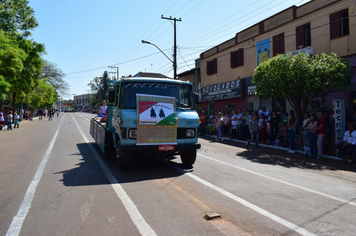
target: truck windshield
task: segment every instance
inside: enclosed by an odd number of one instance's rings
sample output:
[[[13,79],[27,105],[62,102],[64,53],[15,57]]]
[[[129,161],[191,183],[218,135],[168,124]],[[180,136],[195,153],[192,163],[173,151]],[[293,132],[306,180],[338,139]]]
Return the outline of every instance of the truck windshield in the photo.
[[[193,93],[191,85],[186,85],[163,83],[148,83],[150,82],[135,83],[129,82],[131,83],[125,83],[124,88],[124,108],[129,109],[136,109],[136,94],[143,94],[165,96],[172,97],[176,97],[176,109],[187,110],[194,110]]]

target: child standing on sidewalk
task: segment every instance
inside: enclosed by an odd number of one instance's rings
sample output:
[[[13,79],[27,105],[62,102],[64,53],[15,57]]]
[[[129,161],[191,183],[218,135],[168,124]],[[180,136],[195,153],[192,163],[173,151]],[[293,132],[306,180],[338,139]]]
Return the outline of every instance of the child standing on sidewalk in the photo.
[[[19,122],[20,116],[16,113],[15,112],[14,121],[14,128],[17,128],[15,127],[19,128]]]

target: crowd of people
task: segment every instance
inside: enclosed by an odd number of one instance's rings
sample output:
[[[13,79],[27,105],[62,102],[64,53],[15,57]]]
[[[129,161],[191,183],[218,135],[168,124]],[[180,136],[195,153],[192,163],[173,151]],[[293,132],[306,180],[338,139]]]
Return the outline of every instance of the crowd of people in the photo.
[[[313,113],[305,112],[301,118],[297,117],[294,110],[290,110],[288,114],[282,106],[280,109],[269,112],[265,107],[259,107],[257,111],[246,109],[213,111],[209,117],[204,109],[199,111],[200,123],[200,135],[204,137],[207,132],[216,135],[216,140],[221,141],[223,137],[232,139],[245,140],[247,150],[251,141],[255,141],[255,150],[259,151],[258,144],[266,144],[278,146],[290,147],[288,153],[296,153],[296,143],[305,155],[319,159],[323,156],[323,149],[330,149],[333,145],[334,127],[333,114],[332,110],[317,108]],[[344,138],[344,142],[336,146],[339,150],[338,155],[345,160],[351,161],[353,154],[356,149],[356,131],[349,130],[345,132],[345,137],[349,134],[349,138]],[[349,108],[346,112],[345,122],[348,127],[354,127],[356,120],[356,112]]]
[[[7,127],[7,130],[13,130],[13,128],[19,128],[20,120],[21,119],[20,115],[20,111],[15,111],[13,115],[12,110],[8,109],[9,110],[1,111],[0,109],[0,131],[6,127]],[[28,120],[32,120],[34,117],[38,117],[40,121],[41,119],[42,121],[43,117],[48,118],[48,121],[52,121],[52,117],[56,114],[58,118],[60,111],[55,109],[46,109],[38,108],[40,109],[36,109],[25,111],[23,111],[23,115],[22,119]]]

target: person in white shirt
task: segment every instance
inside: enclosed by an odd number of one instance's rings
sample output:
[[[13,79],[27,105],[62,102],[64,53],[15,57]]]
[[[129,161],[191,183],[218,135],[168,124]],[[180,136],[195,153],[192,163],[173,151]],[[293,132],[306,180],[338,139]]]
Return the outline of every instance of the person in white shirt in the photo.
[[[237,139],[237,116],[235,111],[233,109],[232,111],[232,115],[230,121],[231,119],[231,139]]]
[[[348,126],[348,130],[344,133],[344,137],[343,142],[342,142],[337,145],[337,149],[339,150],[339,157],[346,161],[350,159],[351,156],[352,158],[356,148],[356,132],[354,129],[354,125],[353,123],[349,125]]]
[[[107,108],[106,103],[106,102],[104,99],[102,103],[104,104],[101,106],[100,113],[105,115],[106,113]]]
[[[12,113],[10,110],[9,113],[7,115],[7,130],[12,130],[12,120],[13,118]]]
[[[237,115],[237,137],[240,141],[242,138],[242,122],[243,118],[244,118],[242,113],[240,108],[239,110],[238,108]]]

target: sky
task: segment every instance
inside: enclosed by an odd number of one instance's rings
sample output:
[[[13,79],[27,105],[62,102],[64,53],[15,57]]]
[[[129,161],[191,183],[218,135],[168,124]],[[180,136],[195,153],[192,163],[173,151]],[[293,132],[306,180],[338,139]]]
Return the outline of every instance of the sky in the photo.
[[[91,93],[88,83],[96,77],[102,76],[104,71],[108,71],[110,77],[116,76],[117,69],[108,67],[119,67],[119,77],[133,75],[142,72],[160,73],[173,78],[173,66],[171,61],[166,57],[153,45],[143,44],[141,40],[149,41],[161,49],[167,56],[173,60],[174,31],[174,22],[160,17],[182,19],[176,22],[177,58],[177,74],[193,69],[201,53],[213,47],[234,37],[236,33],[253,25],[277,13],[294,5],[299,6],[311,1],[309,0],[196,0],[135,0],[129,1],[117,0],[29,0],[28,4],[33,10],[39,26],[32,31],[32,40],[45,45],[46,51],[42,58],[54,64],[65,74],[64,80],[70,85],[68,95],[60,99],[73,99],[74,95]]]

